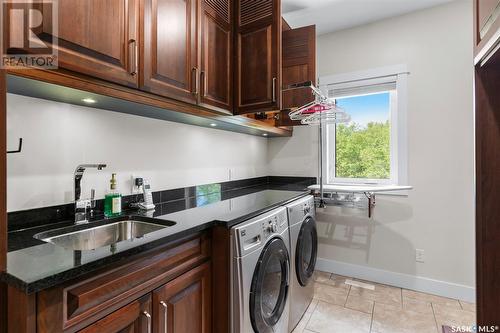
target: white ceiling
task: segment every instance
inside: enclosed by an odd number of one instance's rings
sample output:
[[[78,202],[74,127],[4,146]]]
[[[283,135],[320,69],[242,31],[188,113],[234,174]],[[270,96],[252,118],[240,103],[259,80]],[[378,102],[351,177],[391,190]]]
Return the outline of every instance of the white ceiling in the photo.
[[[282,11],[284,19],[294,28],[309,25],[316,24],[317,34],[322,34],[365,24],[400,15],[449,2],[455,0],[282,0]]]

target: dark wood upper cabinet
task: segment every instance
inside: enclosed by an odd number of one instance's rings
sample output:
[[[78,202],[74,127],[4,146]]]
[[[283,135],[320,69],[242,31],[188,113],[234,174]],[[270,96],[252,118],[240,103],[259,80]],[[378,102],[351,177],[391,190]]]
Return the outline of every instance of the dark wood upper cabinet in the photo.
[[[205,106],[219,108],[232,112],[233,65],[233,54],[232,13],[231,0],[201,0],[201,20],[200,24],[201,34],[201,67],[200,78],[201,84],[200,103]]]
[[[103,333],[101,332],[112,333],[124,332],[131,333],[151,333],[152,330],[153,320],[151,312],[151,297],[149,293],[147,295],[123,307],[100,320],[78,332],[81,333]]]
[[[474,0],[474,29],[475,51],[475,63],[481,62],[485,63],[494,52],[495,48],[500,37],[500,0]]]
[[[192,103],[197,103],[199,94],[198,39],[198,0],[145,0],[143,10],[143,35],[141,47],[142,70],[141,89],[160,95]]]
[[[281,109],[281,59],[282,55],[281,48],[281,0],[263,0],[259,1],[245,0],[235,0],[236,23],[235,54],[235,113],[239,114],[277,110]]]
[[[38,30],[39,37],[46,42],[55,39],[57,43],[59,67],[86,74],[105,80],[133,87],[138,87],[139,7],[139,1],[131,0],[65,0],[58,2],[58,27],[54,33],[52,25],[53,20],[52,13],[46,8],[42,8],[44,17],[42,30]]]
[[[163,286],[157,289],[153,293],[153,315],[154,319],[153,330],[154,333],[184,333],[188,332],[207,333],[211,333],[211,310],[212,306],[211,299],[211,274],[210,263],[206,263],[184,274]]]
[[[303,88],[291,90],[286,90],[289,85],[311,81],[314,85],[316,82],[316,30],[314,25],[294,29],[290,29],[282,32],[283,48],[283,86],[285,90],[283,94],[283,106],[284,111],[281,112],[277,121],[277,126],[294,126],[301,125],[300,121],[291,121],[288,115],[288,109],[302,106],[314,100],[314,96],[310,88]]]
[[[497,8],[500,4],[500,0],[477,0],[478,5],[477,12],[478,17],[477,21],[480,33],[486,33],[491,26],[491,22],[492,24],[495,20],[496,13]]]

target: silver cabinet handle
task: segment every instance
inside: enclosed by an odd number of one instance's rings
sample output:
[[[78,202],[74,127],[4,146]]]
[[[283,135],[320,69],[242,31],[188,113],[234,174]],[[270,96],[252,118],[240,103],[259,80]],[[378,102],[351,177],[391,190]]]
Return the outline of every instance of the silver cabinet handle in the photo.
[[[198,68],[193,66],[192,71],[194,74],[195,85],[195,89],[193,93],[193,94],[197,96],[199,93],[199,81]]]
[[[207,85],[207,80],[205,71],[202,70],[200,73],[200,80],[203,84],[202,95],[204,97],[206,97]]]
[[[147,311],[143,311],[143,315],[145,315],[147,319],[147,331],[148,333],[152,333],[152,331],[151,316]]]
[[[133,59],[130,72],[131,75],[136,75],[138,70],[138,47],[137,43],[135,39],[131,39],[129,42],[129,59]]]
[[[168,305],[163,301],[162,301],[159,303],[163,306],[164,310],[164,333],[168,333]]]
[[[273,77],[272,82],[272,102],[276,102],[276,84],[277,78],[275,77]]]

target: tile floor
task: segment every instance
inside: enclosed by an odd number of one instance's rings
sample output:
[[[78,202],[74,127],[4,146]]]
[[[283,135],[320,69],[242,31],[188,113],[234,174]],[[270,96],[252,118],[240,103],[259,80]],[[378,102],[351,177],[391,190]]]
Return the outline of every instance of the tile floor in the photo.
[[[375,283],[322,272],[316,272],[314,277],[315,281],[315,296],[309,308],[293,333],[442,333],[442,326],[472,326],[475,322],[475,304]],[[346,280],[351,280],[357,285],[345,284]]]

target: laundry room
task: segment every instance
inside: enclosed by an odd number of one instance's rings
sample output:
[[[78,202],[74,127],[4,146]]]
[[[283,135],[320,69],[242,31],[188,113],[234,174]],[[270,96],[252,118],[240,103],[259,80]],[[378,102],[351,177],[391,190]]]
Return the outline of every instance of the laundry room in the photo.
[[[0,333],[146,332],[151,333],[410,333],[500,332],[500,267],[496,254],[500,252],[500,93],[500,0],[1,0],[0,146],[7,152],[0,161]]]

